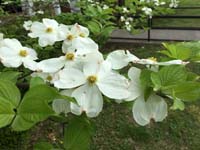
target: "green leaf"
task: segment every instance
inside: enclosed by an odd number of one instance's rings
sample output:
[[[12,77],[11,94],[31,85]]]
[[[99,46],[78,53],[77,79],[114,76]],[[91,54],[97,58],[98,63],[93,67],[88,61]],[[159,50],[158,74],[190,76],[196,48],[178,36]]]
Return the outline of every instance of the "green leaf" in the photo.
[[[169,86],[171,86],[181,82],[186,81],[187,77],[187,74],[184,67],[182,66],[178,66],[172,65],[174,66],[167,66],[162,68],[159,72],[155,72],[151,74],[151,79],[154,85],[154,88],[156,91],[161,89],[162,88]]]
[[[18,105],[20,100],[20,93],[18,89],[12,82],[4,80],[0,80],[0,128],[10,124],[12,121],[15,115],[15,113],[14,108],[15,110]]]
[[[186,47],[184,48],[190,49],[191,53],[190,60],[195,61],[200,61],[200,42],[181,42],[183,43],[179,43],[177,44]]]
[[[161,51],[161,53],[167,55],[169,57],[176,59],[185,60],[189,59],[192,53],[192,51],[188,48],[181,45],[175,44],[169,44],[165,43],[163,44],[164,46],[167,50]]]
[[[88,150],[90,146],[90,143],[91,135],[93,131],[93,129],[90,122],[84,118],[77,118],[77,117],[70,121],[70,123],[66,126],[65,130],[64,141],[64,146],[66,150]]]
[[[173,105],[171,108],[173,110],[177,110],[178,109],[182,111],[185,109],[185,105],[180,99],[176,99],[175,97]]]
[[[21,73],[20,72],[12,71],[7,71],[5,72],[1,72],[0,75],[0,79],[2,80],[6,80],[11,81],[15,83],[16,83],[18,78]]]
[[[152,71],[145,69],[143,70],[142,71],[140,77],[140,81],[142,85],[144,92],[144,96],[145,100],[147,100],[149,96],[150,96],[153,91],[152,85],[153,86],[150,76],[151,78],[151,75]]]
[[[0,97],[2,97],[10,101],[11,104],[13,104],[13,106],[17,107],[20,101],[21,97],[19,89],[11,82],[7,80],[0,80]]]
[[[4,99],[3,97],[0,97],[0,128],[5,127],[3,126],[9,125],[12,121],[15,115],[15,112],[14,111],[15,107],[10,102],[8,99]]]
[[[183,82],[185,83],[180,83],[178,84],[173,88],[175,97],[176,97],[184,101],[191,101],[200,100],[200,83],[198,82]]]
[[[41,85],[45,84],[44,80],[42,78],[38,77],[32,77],[30,81],[30,88],[35,87],[33,86]]]
[[[101,27],[99,22],[95,21],[91,21],[87,22],[87,25],[91,32],[94,33],[100,33],[101,31]]]
[[[34,150],[54,150],[53,144],[52,146],[49,142],[39,142],[34,145]]]
[[[37,85],[39,86],[35,86],[28,91],[25,95],[18,109],[17,110],[17,114],[15,119],[12,124],[12,128],[16,131],[21,131],[26,130],[30,128],[35,124],[48,118],[49,116],[54,115],[55,115],[55,113],[49,105],[49,103],[60,96],[58,92],[53,88],[49,87],[46,85]]]
[[[200,76],[199,76],[196,74],[192,72],[188,72],[187,75],[187,81],[197,81],[200,77]]]

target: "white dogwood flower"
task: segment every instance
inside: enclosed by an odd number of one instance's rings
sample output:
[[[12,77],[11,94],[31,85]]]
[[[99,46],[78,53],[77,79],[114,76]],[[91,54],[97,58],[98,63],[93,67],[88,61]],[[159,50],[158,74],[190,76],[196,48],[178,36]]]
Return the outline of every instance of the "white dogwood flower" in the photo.
[[[33,22],[30,29],[31,33],[27,34],[32,38],[37,38],[38,36],[39,40],[39,45],[42,47],[44,47],[48,45],[52,45],[57,41],[61,41],[63,40],[61,36],[60,30],[59,29],[59,25],[56,20],[44,18],[42,23],[40,22]]]
[[[90,38],[89,37],[89,30],[86,28],[78,24],[74,24],[76,25],[68,26],[64,25],[60,25],[60,31],[62,31],[62,36],[64,39],[64,40],[63,44],[62,49],[65,54],[67,51],[68,50],[76,50],[78,55],[79,53],[80,55],[91,52],[98,51],[98,45]]]
[[[31,65],[34,62],[32,61],[37,59],[37,53],[32,49],[27,47],[23,47],[20,42],[16,39],[4,39],[3,41],[3,45],[4,46],[0,47],[0,54],[1,62],[2,62],[4,66],[9,67],[15,67],[13,68],[19,67],[22,63],[27,69],[27,66]]]
[[[73,104],[71,109],[73,113],[79,115],[83,112],[86,112],[87,116],[90,117],[94,117],[98,115],[101,111],[103,106],[103,101],[102,94],[110,98],[117,99],[117,98],[122,99],[123,99],[127,98],[130,94],[128,90],[127,91],[128,86],[127,81],[124,77],[112,71],[111,68],[110,63],[109,63],[105,61],[101,63],[89,63],[85,64],[83,68],[83,72],[77,69],[71,68],[67,68],[59,72],[59,80],[58,80],[54,82],[54,86],[60,89],[66,89],[77,88],[73,91],[72,96],[77,100],[77,104]]]

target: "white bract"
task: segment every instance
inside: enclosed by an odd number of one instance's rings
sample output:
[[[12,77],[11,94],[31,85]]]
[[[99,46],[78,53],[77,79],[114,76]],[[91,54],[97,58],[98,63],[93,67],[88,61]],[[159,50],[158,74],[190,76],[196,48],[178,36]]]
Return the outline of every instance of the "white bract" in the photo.
[[[157,62],[157,59],[153,57],[146,59],[141,59],[138,61],[137,62],[138,64],[151,65],[156,65],[160,66],[158,65],[162,66],[177,65],[185,65],[189,63],[190,62],[185,62],[181,60],[172,60],[164,62]]]
[[[127,99],[124,100],[126,101],[130,101],[134,100],[140,96],[143,95],[143,90],[140,82],[140,78],[141,70],[135,67],[131,67],[128,72],[128,76],[131,81],[130,81],[128,89],[129,90],[131,94],[130,95]]]
[[[139,58],[130,53],[128,50],[124,51],[125,50],[117,50],[112,52],[108,55],[106,60],[110,62],[112,66],[112,69],[120,69],[128,65],[128,63],[134,61],[138,61],[139,59]]]
[[[60,79],[54,82],[54,86],[61,89],[66,89],[77,88],[73,91],[72,96],[77,100],[77,104],[72,104],[71,109],[72,113],[79,115],[83,112],[86,112],[87,116],[90,117],[95,117],[101,112],[103,105],[103,99],[102,94],[110,98],[115,99],[120,98],[118,99],[123,99],[127,98],[130,94],[128,90],[127,91],[128,86],[127,81],[124,77],[112,71],[109,63],[107,62],[104,62],[100,63],[89,63],[85,64],[83,68],[83,72],[77,69],[71,68],[67,68],[59,72],[59,75]]]
[[[27,34],[32,38],[37,38],[38,36],[39,40],[39,45],[42,47],[44,47],[48,45],[52,45],[56,42],[58,41],[62,41],[63,40],[61,35],[61,31],[59,29],[59,25],[55,20],[51,19],[44,18],[42,23],[40,22],[33,22],[30,28],[31,33]]]
[[[3,47],[0,47],[0,59],[4,66],[8,67],[12,67],[16,68],[20,66],[22,63],[26,68],[30,68],[28,66],[32,65],[33,61],[37,59],[37,53],[32,49],[27,47],[23,47],[20,42],[16,39],[4,39],[2,42]]]
[[[150,123],[151,121],[152,120],[156,122],[160,122],[164,120],[166,118],[168,110],[167,108],[167,104],[164,100],[164,99],[159,96],[155,95],[151,95],[145,102],[145,100],[143,96],[137,98],[134,103],[133,108],[133,116],[136,122],[142,126],[144,126]]]

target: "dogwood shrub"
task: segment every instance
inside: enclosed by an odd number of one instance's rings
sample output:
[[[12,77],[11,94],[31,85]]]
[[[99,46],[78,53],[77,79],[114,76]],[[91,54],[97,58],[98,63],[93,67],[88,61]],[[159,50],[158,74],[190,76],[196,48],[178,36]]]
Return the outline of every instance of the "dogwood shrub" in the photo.
[[[114,102],[121,103],[131,103],[133,118],[137,124],[144,126],[148,124],[153,120],[156,122],[161,122],[167,117],[169,108],[175,110],[175,109],[184,110],[185,106],[185,102],[192,102],[200,99],[200,88],[199,75],[189,71],[187,65],[192,62],[197,64],[200,60],[200,43],[190,43],[164,44],[165,49],[160,52],[166,56],[159,60],[153,57],[149,58],[139,58],[127,50],[116,50],[110,53],[105,56],[100,52],[97,44],[90,38],[88,29],[78,24],[69,25],[59,24],[56,20],[45,18],[40,22],[36,21],[27,23],[26,21],[24,26],[27,31],[30,38],[36,38],[40,47],[52,46],[58,43],[62,43],[59,52],[60,56],[43,60],[39,60],[36,50],[22,44],[16,39],[4,38],[1,33],[0,46],[0,59],[5,68],[0,74],[0,127],[2,127],[10,125],[13,130],[18,131],[28,130],[37,123],[45,120],[50,117],[55,117],[64,118],[71,114],[73,119],[69,119],[66,129],[64,145],[65,149],[88,149],[90,136],[92,130],[89,118],[97,117],[101,112],[103,108],[104,99],[109,99]],[[21,85],[16,86],[16,80],[27,78],[23,83],[28,85],[28,90],[21,92]],[[5,71],[10,68],[18,68],[18,70],[25,69],[27,74],[20,77],[20,71]],[[120,71],[121,69],[128,70],[128,72]],[[73,138],[76,142],[74,144]]]

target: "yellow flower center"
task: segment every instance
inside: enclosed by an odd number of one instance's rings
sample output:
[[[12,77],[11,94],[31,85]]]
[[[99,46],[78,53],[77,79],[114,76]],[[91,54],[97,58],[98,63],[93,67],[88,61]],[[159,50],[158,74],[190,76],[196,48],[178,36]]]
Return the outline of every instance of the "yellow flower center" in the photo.
[[[50,27],[49,26],[46,30],[47,33],[49,33],[53,32],[53,29]]]
[[[157,62],[157,58],[153,57],[151,57],[147,59],[154,61],[155,62]]]
[[[67,53],[66,55],[66,59],[69,60],[74,60],[75,57],[73,53]]]
[[[85,37],[85,34],[84,33],[80,33],[79,36],[81,37]]]
[[[97,79],[98,78],[94,75],[91,75],[90,77],[89,75],[87,79],[90,84],[92,84],[96,83]]]
[[[72,35],[68,35],[67,37],[67,41],[68,40],[70,41],[74,39],[74,36]]]
[[[50,75],[46,77],[47,82],[48,81],[52,81],[53,77],[52,79],[52,75],[51,77]]]
[[[26,57],[28,54],[26,50],[20,50],[19,55],[23,57]]]

